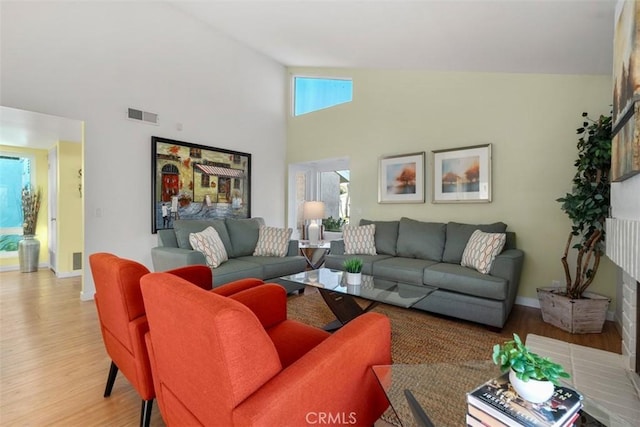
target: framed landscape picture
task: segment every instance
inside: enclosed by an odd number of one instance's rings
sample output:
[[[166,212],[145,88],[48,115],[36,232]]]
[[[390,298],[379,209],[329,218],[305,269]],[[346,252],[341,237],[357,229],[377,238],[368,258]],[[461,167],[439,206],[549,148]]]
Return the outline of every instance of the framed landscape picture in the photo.
[[[425,151],[416,153],[394,156],[384,157],[379,160],[379,178],[378,203],[424,203],[425,199]]]
[[[158,229],[173,228],[173,220],[178,219],[247,218],[251,216],[251,154],[168,139],[153,136],[152,141],[152,233],[156,233]]]
[[[480,145],[451,149],[433,151],[433,188],[432,199],[433,203],[452,203],[491,202],[491,144]]]

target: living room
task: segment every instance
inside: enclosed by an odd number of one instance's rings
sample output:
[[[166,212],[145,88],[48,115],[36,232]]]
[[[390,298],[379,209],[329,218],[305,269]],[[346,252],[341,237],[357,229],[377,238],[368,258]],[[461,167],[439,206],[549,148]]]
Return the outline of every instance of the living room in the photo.
[[[83,175],[84,231],[83,266],[91,253],[107,251],[151,266],[150,249],[157,244],[150,223],[150,139],[154,135],[177,140],[252,153],[252,214],[275,226],[287,225],[287,165],[340,157],[349,157],[353,219],[398,219],[402,216],[428,221],[454,221],[472,223],[504,222],[516,233],[518,245],[526,257],[517,304],[536,306],[536,288],[564,278],[560,259],[570,224],[556,199],[570,190],[577,144],[575,129],[581,125],[583,110],[593,117],[610,112],[612,81],[611,72],[564,72],[545,71],[412,69],[399,64],[396,69],[287,66],[211,28],[174,5],[163,2],[123,3],[1,2],[2,62],[0,105],[84,121]],[[488,143],[492,144],[492,202],[484,204],[431,204],[431,178],[427,169],[427,203],[421,204],[387,205],[377,203],[378,160],[382,156],[426,151],[428,160],[432,151]],[[353,78],[354,102],[299,117],[289,116],[290,79],[292,75]],[[591,290],[612,297],[609,320],[620,308],[618,268],[605,258]],[[129,106],[156,113],[161,117],[157,126],[126,120]],[[623,195],[636,195],[640,181],[637,176],[617,185]],[[81,300],[93,299],[94,284],[85,266]],[[610,64],[609,54],[588,51],[594,63]],[[590,50],[578,38],[574,50]],[[612,8],[605,8],[611,13],[600,18],[613,20]]]

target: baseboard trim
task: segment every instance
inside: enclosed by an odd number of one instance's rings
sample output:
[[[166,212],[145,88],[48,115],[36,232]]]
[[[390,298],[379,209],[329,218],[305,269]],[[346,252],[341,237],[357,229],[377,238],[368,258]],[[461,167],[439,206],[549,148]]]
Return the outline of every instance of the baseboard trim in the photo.
[[[89,294],[84,291],[83,290],[80,294],[80,297],[81,301],[90,301],[94,299],[94,294]]]
[[[0,267],[0,272],[16,271],[21,269],[19,265],[6,265],[8,266],[4,266]],[[39,269],[49,269],[50,267],[48,263],[39,263],[38,268]]]
[[[535,308],[540,309],[540,304],[538,299],[536,298],[521,297],[517,296],[514,304]],[[611,321],[615,321],[615,311],[608,310],[606,316],[606,320]]]
[[[83,276],[81,271],[72,271],[70,272],[59,272],[61,273],[56,272],[56,277],[59,278],[67,278]]]

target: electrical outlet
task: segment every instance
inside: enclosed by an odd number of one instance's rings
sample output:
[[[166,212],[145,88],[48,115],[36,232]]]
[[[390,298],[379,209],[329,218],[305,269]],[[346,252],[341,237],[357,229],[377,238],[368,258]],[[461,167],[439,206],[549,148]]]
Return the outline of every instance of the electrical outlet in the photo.
[[[560,281],[558,280],[552,280],[551,283],[552,286],[555,287],[560,287]]]

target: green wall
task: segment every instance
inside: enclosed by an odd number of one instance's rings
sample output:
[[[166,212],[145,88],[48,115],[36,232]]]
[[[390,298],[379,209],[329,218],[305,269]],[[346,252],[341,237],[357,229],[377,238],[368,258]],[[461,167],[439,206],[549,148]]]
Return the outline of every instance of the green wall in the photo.
[[[517,243],[526,256],[519,296],[522,303],[535,302],[537,287],[550,285],[552,280],[564,280],[560,259],[571,225],[555,200],[570,190],[574,161],[577,155],[575,129],[582,124],[581,112],[587,111],[593,116],[608,112],[611,104],[612,81],[610,76],[546,75],[482,73],[453,73],[387,70],[289,68],[290,75],[307,75],[352,77],[354,89],[353,102],[298,117],[288,119],[287,163],[294,163],[346,156],[350,157],[352,219],[397,219],[403,216],[421,220],[478,223],[504,221],[517,235]],[[485,204],[431,204],[431,151],[486,143],[492,143],[492,202]],[[378,162],[380,156],[418,152],[427,152],[427,204],[377,204]],[[615,298],[615,272],[613,264],[605,258],[591,290]]]

